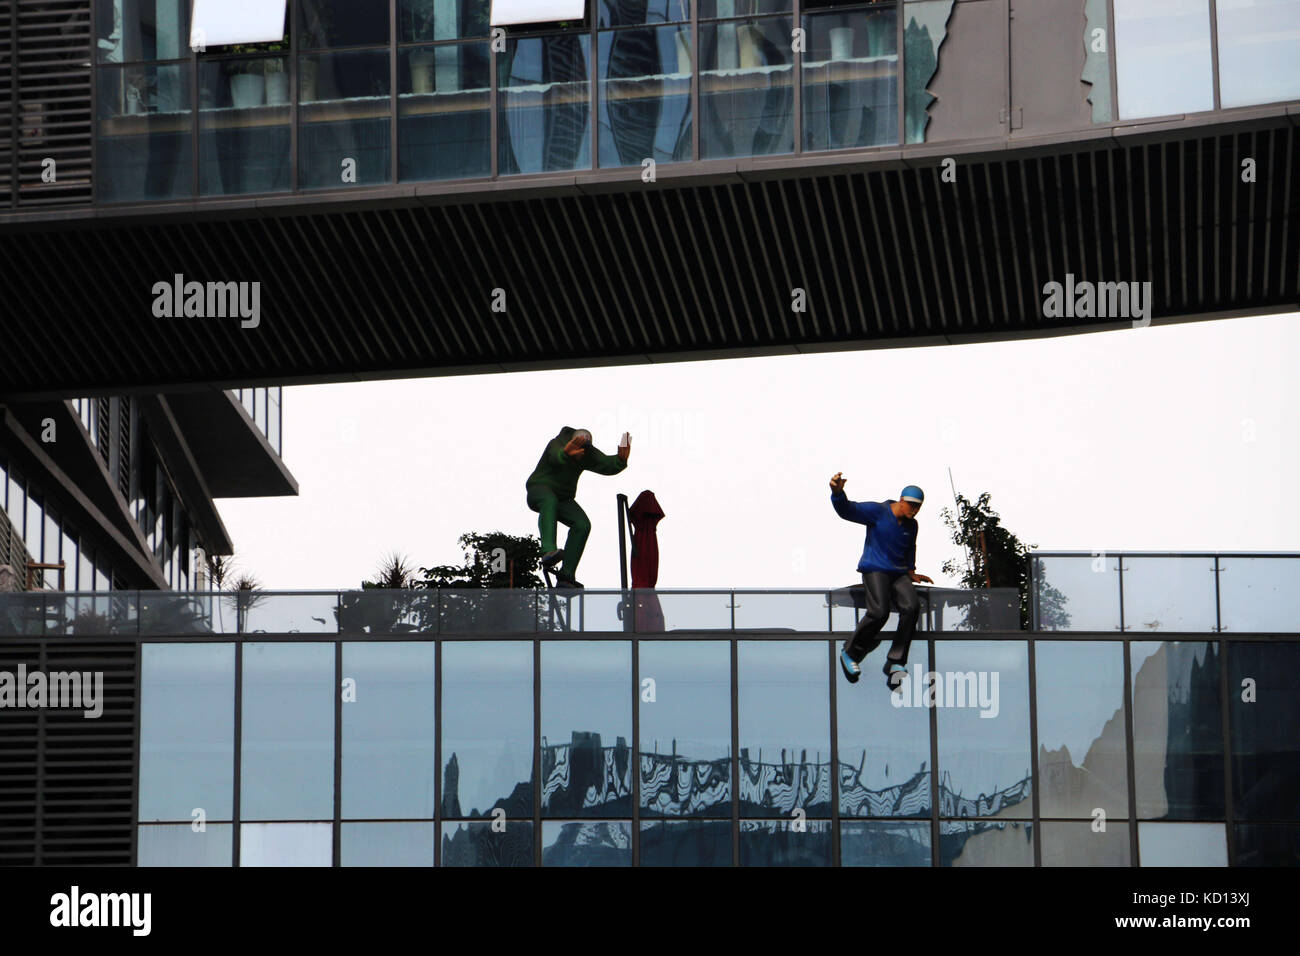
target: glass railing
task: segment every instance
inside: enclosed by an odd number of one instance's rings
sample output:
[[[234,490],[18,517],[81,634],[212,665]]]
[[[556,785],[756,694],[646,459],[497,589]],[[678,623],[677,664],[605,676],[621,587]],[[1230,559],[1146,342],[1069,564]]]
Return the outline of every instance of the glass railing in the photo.
[[[1041,631],[1233,633],[1300,633],[1297,597],[1300,593],[1300,554],[1265,553],[1035,552],[1032,556],[1032,629]]]
[[[862,587],[831,590],[586,590],[582,591],[508,590],[383,590],[292,592],[218,592],[118,591],[105,593],[21,592],[0,595],[0,635],[27,636],[246,634],[490,634],[547,632],[638,633],[690,632],[787,633],[837,633],[853,630],[864,610]],[[1020,599],[1016,589],[963,590],[921,586],[916,589],[922,607],[917,628],[924,632],[1013,631],[1020,629]],[[898,615],[892,613],[884,629],[895,628]]]

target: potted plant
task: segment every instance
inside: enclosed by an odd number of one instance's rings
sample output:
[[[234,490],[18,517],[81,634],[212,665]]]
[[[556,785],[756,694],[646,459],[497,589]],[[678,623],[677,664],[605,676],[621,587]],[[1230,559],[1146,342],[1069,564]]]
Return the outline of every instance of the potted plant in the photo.
[[[290,46],[287,37],[282,40],[265,46],[267,52],[280,54],[264,61],[265,77],[266,103],[274,105],[288,104],[289,98],[289,75],[287,67]]]
[[[265,62],[260,59],[249,59],[248,55],[260,52],[258,46],[240,45],[231,45],[228,52],[244,55],[238,59],[227,60],[223,62],[223,70],[229,77],[229,86],[232,106],[236,108],[248,108],[260,105],[265,101]]]

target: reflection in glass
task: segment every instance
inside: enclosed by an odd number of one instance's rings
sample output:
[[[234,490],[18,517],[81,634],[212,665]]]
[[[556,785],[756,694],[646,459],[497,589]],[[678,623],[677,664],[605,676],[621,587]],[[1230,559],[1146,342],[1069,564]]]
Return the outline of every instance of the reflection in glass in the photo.
[[[333,854],[332,823],[293,823],[251,824],[245,823],[240,826],[240,867],[331,867]]]
[[[599,33],[599,158],[601,167],[638,166],[647,158],[663,164],[693,159],[691,103],[692,54],[690,25],[670,27],[608,31]]]
[[[97,106],[96,181],[100,201],[117,202],[167,199],[192,195],[192,171],[190,83],[187,63],[100,68],[97,72]]]
[[[139,820],[191,820],[194,808],[202,808],[208,820],[231,820],[233,812],[235,646],[231,644],[144,643],[141,648],[141,690],[139,800]]]
[[[954,0],[926,0],[926,2],[907,3],[904,10],[904,65],[905,143],[925,143],[930,119],[928,111],[935,98],[928,89],[938,69],[940,49],[946,37],[947,25],[954,6]]]
[[[1237,821],[1300,821],[1300,700],[1300,642],[1233,642],[1228,645],[1228,688],[1243,688],[1248,679],[1253,682],[1253,699],[1244,702],[1242,690],[1230,695],[1233,770],[1234,816]]]
[[[302,32],[301,46],[305,49],[354,45],[375,45],[389,43],[389,19],[385,12],[379,12],[373,4],[358,3],[354,0],[301,0],[300,21]]]
[[[542,644],[541,754],[542,764],[542,814],[553,817],[631,816],[631,644],[625,641],[555,641]]]
[[[1028,651],[1023,641],[938,641],[935,645],[936,668],[943,686],[936,685],[940,814],[944,816],[1021,818],[1030,816],[1032,783],[1029,728]],[[922,699],[926,683],[918,679],[919,665],[912,664],[902,692],[912,691],[912,705]]]
[[[808,46],[802,61],[804,149],[812,150],[881,146],[898,142],[898,69],[896,8],[891,5],[877,10],[815,13],[803,17]]]
[[[700,149],[702,159],[740,157],[793,152],[793,55],[790,41],[792,21],[788,16],[740,22],[736,21],[700,24],[700,102],[701,118]]]
[[[1290,825],[1270,825],[1250,824],[1234,826],[1234,866],[1295,866],[1300,857],[1300,826]]]
[[[178,59],[189,56],[190,28],[190,0],[95,0],[97,60],[102,63],[125,63],[148,60]]]
[[[866,689],[841,682],[836,696],[838,712],[840,813],[845,816],[872,817],[929,817],[931,805],[929,711],[924,707],[894,707],[891,695],[876,683],[890,645],[886,641],[861,662]],[[915,646],[916,658],[927,660],[925,645]]]
[[[389,182],[391,154],[389,113],[390,105],[389,55],[385,49],[319,54],[299,57],[300,132],[299,145],[299,181],[302,188],[340,188],[346,185]]]
[[[841,825],[841,865],[869,867],[931,867],[931,831],[929,823],[912,823],[889,821],[874,821],[870,822],[844,821]]]
[[[283,56],[199,61],[199,145],[200,191],[201,195],[224,195],[281,191],[290,189],[290,120],[288,59]]]
[[[196,832],[190,822],[177,824],[144,825],[138,826],[137,865],[143,867],[228,867],[232,865],[233,843],[232,823],[206,823],[204,830]]]
[[[489,30],[490,0],[398,0],[397,18],[399,42],[442,40],[488,36]]]
[[[793,821],[775,820],[740,820],[740,866],[830,866],[832,861],[832,831],[830,821],[807,820],[802,831],[792,830]]]
[[[751,16],[761,14],[787,12],[792,9],[791,0],[699,0],[699,19],[724,18],[742,16]]]
[[[431,819],[434,811],[435,753],[435,645],[431,642],[346,642],[343,648],[343,681],[354,680],[355,699],[345,697],[342,709],[342,814],[345,819]]]
[[[1222,818],[1224,811],[1224,779],[1219,649],[1215,642],[1133,642],[1130,647],[1133,682],[1133,725],[1136,804],[1139,818],[1172,819]]]
[[[1033,574],[1038,630],[1118,631],[1120,626],[1120,585],[1117,558],[1104,555],[1090,556],[1067,556],[1035,557]]]
[[[1300,99],[1300,72],[1294,68],[1300,58],[1300,0],[1217,0],[1219,76],[1221,103],[1224,108]]]
[[[1094,830],[1092,822],[1042,822],[1041,827],[1042,852],[1041,861],[1043,866],[1112,866],[1123,867],[1130,866],[1129,826],[1126,822],[1116,821],[1107,813],[1105,831]]]
[[[596,822],[566,822],[549,820],[542,823],[542,865],[568,867],[627,867],[631,865],[631,824],[625,821]]]
[[[529,38],[507,39],[505,52],[499,55],[498,98],[499,172],[504,175],[591,168],[589,36],[571,33]]]
[[[736,594],[734,612],[735,626],[738,630],[812,632],[827,632],[830,625],[824,592],[816,593],[799,592],[785,593],[745,592]]]
[[[1094,42],[1095,37],[1110,37],[1108,0],[1085,0],[1085,24],[1083,40],[1086,53],[1085,66],[1080,79],[1089,86],[1088,99],[1091,105],[1091,122],[1096,123],[1112,122],[1113,116],[1109,45]]]
[[[641,750],[639,754],[641,805],[644,816],[730,816],[731,703],[730,698],[730,647],[728,642],[643,641],[639,645],[641,687],[646,688],[646,680],[653,681],[653,698],[648,700],[644,688],[639,698]]]
[[[356,867],[374,866],[395,867],[431,867],[434,863],[435,824],[431,821],[422,823],[341,823],[340,865]]]
[[[690,0],[599,0],[597,10],[597,26],[600,28],[690,21],[691,17]]]
[[[1043,817],[1091,818],[1098,807],[1104,810],[1108,821],[1128,816],[1127,757],[1123,683],[1123,646],[1118,642],[1039,641],[1035,644],[1040,812]]]
[[[1219,589],[1222,630],[1232,632],[1295,633],[1300,631],[1300,615],[1296,598],[1300,591],[1300,557],[1265,557],[1251,558],[1227,557],[1220,559]]]
[[[399,50],[399,98],[398,103],[399,175],[402,180],[433,180],[483,177],[491,174],[490,129],[490,57],[487,43],[465,43]]]
[[[963,821],[940,820],[940,866],[1033,866],[1033,824],[1001,820]]]
[[[1147,867],[1175,866],[1182,867],[1227,867],[1226,825],[1222,823],[1156,823],[1140,822],[1138,826],[1140,866]]]
[[[809,817],[830,815],[830,755],[828,697],[828,649],[823,641],[740,641],[738,650],[739,722],[739,798],[741,815],[788,818],[796,807],[803,808]]]
[[[1214,557],[1127,557],[1123,559],[1123,597],[1125,630],[1129,632],[1163,631],[1182,632],[1213,632],[1217,626]]]
[[[492,822],[443,823],[442,828],[442,867],[529,867],[534,865],[534,826],[532,822],[508,820],[504,831],[494,831]]]
[[[533,715],[533,647],[530,642],[500,641],[481,643],[447,641],[442,644],[442,753],[443,764],[442,815],[450,818],[489,816],[495,808],[504,809],[508,819],[531,818],[533,811],[534,720]]]
[[[640,866],[730,866],[732,855],[730,822],[694,820],[642,821],[640,837]]]
[[[1214,104],[1209,9],[1208,0],[1114,0],[1119,111],[1121,120],[1211,110]]]
[[[334,704],[336,691],[333,644],[323,643],[250,643],[243,644],[241,818],[247,820],[334,819]]]

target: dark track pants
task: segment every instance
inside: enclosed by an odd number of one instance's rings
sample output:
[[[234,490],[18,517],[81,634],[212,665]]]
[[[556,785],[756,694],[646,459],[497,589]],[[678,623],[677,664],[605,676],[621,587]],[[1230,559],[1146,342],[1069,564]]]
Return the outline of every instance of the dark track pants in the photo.
[[[906,664],[910,645],[920,613],[920,603],[908,573],[864,572],[862,576],[865,588],[867,608],[846,648],[850,657],[859,663],[882,643],[878,635],[888,619],[892,604],[899,612],[899,622],[892,645],[888,653],[888,663]]]

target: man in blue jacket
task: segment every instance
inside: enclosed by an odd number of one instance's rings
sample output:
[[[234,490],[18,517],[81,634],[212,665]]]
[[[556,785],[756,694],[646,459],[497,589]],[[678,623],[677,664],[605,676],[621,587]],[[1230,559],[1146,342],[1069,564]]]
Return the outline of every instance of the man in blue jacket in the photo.
[[[841,651],[840,662],[847,679],[855,684],[861,676],[860,662],[881,643],[878,634],[888,619],[892,602],[900,614],[897,632],[882,668],[891,690],[895,689],[904,672],[910,645],[921,607],[912,583],[920,581],[934,583],[930,577],[915,572],[915,551],[918,526],[915,518],[925,497],[919,487],[910,485],[903,489],[898,500],[882,502],[851,502],[843,492],[846,481],[838,471],[830,481],[832,505],[841,518],[867,526],[866,541],[858,569],[862,574],[866,597],[867,609],[854,634]]]

